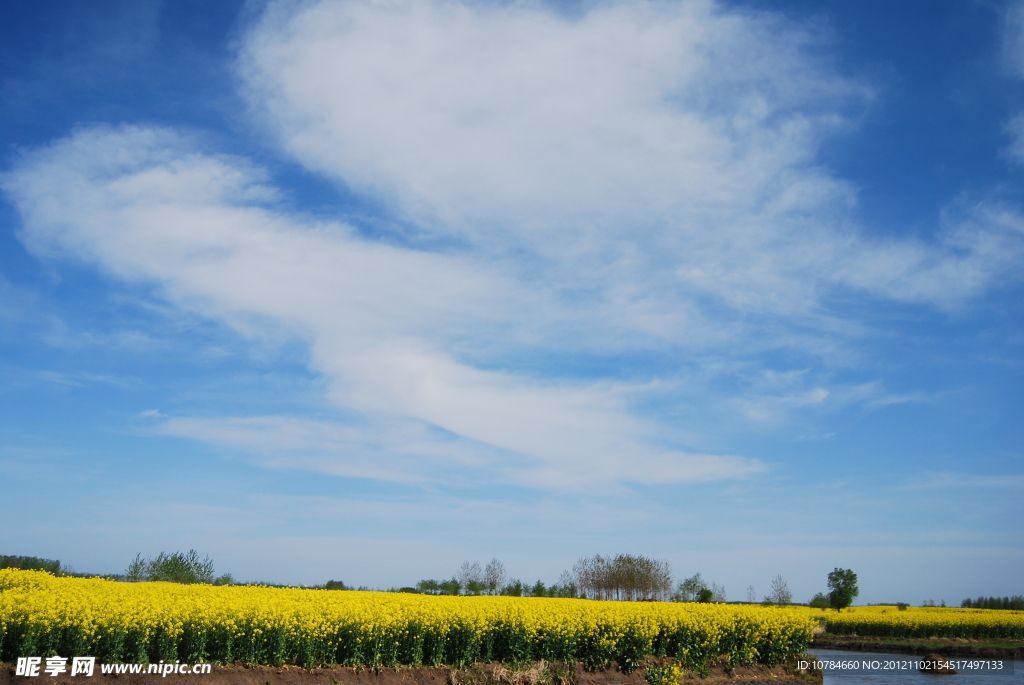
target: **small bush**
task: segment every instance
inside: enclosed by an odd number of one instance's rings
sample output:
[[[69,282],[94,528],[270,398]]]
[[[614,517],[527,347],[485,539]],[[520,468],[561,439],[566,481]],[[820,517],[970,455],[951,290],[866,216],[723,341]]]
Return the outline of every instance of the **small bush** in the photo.
[[[816,593],[807,606],[814,608],[819,608],[823,610],[829,608],[830,604],[830,600],[829,597],[822,593]]]
[[[193,549],[186,553],[177,552],[170,554],[162,552],[156,557],[143,559],[140,552],[125,571],[126,580],[131,582],[150,581],[162,581],[186,584],[200,583],[214,584],[213,563],[208,557],[200,562],[197,552]],[[217,580],[222,581],[226,578],[231,583],[231,574],[226,574]]]
[[[673,663],[659,666],[655,665],[648,666],[645,670],[645,676],[646,682],[650,685],[678,685],[683,677],[684,673],[682,669],[678,664]]]

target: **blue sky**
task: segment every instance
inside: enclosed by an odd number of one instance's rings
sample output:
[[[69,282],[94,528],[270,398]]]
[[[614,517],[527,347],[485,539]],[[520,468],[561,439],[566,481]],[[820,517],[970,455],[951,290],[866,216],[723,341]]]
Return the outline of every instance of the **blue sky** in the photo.
[[[959,600],[969,596],[1018,594],[1024,551],[1024,299],[1024,5],[992,2],[360,2],[164,3],[137,0],[86,7],[77,2],[3,3],[0,45],[0,475],[1,552],[61,559],[81,571],[120,572],[135,555],[194,548],[240,579],[313,584],[332,579],[380,588],[451,575],[464,560],[501,559],[513,577],[552,582],[581,555],[631,553],[668,559],[679,579],[700,572],[737,599],[766,594],[777,573],[806,602],[837,565],[859,573],[863,602]]]

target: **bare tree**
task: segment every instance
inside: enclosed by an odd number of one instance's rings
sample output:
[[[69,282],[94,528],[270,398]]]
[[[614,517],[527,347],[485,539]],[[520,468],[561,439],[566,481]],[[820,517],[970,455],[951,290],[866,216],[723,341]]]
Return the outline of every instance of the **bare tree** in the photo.
[[[747,589],[746,598],[748,603],[756,603],[756,593],[755,589],[753,585],[749,585]]]
[[[473,562],[465,561],[457,574],[457,578],[464,594],[479,594],[486,587],[484,582],[481,568],[479,562]]]
[[[505,584],[506,580],[506,573],[503,565],[497,558],[493,558],[486,566],[483,573],[483,582],[489,594],[498,594]]]
[[[580,595],[587,598],[628,601],[636,601],[646,599],[665,600],[669,598],[672,584],[671,569],[666,561],[650,559],[646,557],[620,554],[613,558],[606,558],[599,555],[581,558],[573,568],[570,577],[563,580],[563,584],[573,586]]]
[[[575,578],[571,571],[565,570],[561,574],[557,584],[559,591],[559,596],[564,597],[569,597],[574,598],[579,596],[579,589]]]
[[[773,604],[784,605],[790,604],[792,600],[792,595],[788,588],[787,583],[780,574],[772,581],[771,588],[771,593],[767,599]]]

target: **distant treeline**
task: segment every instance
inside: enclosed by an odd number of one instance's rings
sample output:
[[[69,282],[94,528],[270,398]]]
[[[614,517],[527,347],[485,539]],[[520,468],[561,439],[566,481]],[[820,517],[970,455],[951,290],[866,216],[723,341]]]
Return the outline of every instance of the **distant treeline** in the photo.
[[[460,570],[449,580],[428,579],[419,581],[415,587],[399,588],[399,592],[412,592],[437,595],[478,595],[483,594],[513,596],[555,597],[577,597],[577,589],[570,584],[567,574],[563,574],[563,582],[549,587],[539,580],[533,586],[516,579],[508,579],[503,563],[493,558],[484,568],[477,562],[464,562]]]
[[[539,580],[531,584],[507,577],[503,564],[495,558],[484,567],[477,562],[465,562],[460,570],[449,580],[422,579],[415,587],[401,588],[397,591],[442,595],[490,595],[579,598],[631,601],[725,601],[724,588],[715,587],[711,591],[698,575],[684,583],[673,593],[671,569],[666,561],[625,554],[603,557],[599,555],[581,558],[572,568],[563,572],[557,583],[549,586]]]
[[[62,571],[61,565],[59,561],[27,556],[10,556],[0,555],[0,568],[12,568],[24,570],[40,570],[48,572],[54,575],[61,575]]]
[[[1015,596],[1011,597],[979,597],[976,599],[964,599],[960,606],[966,608],[987,609],[1014,610],[1024,610],[1024,596]]]

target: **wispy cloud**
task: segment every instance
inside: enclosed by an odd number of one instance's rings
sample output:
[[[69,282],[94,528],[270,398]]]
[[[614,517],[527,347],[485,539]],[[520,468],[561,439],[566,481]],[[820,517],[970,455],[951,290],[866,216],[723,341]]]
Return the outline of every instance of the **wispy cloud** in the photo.
[[[171,417],[154,428],[160,434],[199,440],[257,455],[257,463],[264,467],[283,470],[300,469],[341,476],[420,485],[518,485],[545,490],[588,492],[613,492],[619,483],[671,482],[680,483],[709,481],[752,474],[764,469],[756,460],[699,454],[661,452],[638,444],[626,444],[623,451],[635,460],[613,459],[605,452],[597,452],[582,460],[573,446],[564,446],[565,455],[559,455],[548,445],[538,441],[518,449],[504,448],[487,433],[487,425],[470,431],[481,435],[480,440],[437,428],[443,424],[396,418],[384,419],[354,423],[330,423],[280,416],[211,418]],[[519,415],[514,418],[529,426],[529,418]],[[557,415],[552,422],[565,421],[565,415]],[[576,474],[565,482],[569,472]]]
[[[1019,0],[1011,0],[1006,5],[1003,17],[1003,34],[1002,49],[1003,65],[1006,71],[1015,77],[1024,79],[1024,3]]]
[[[123,387],[139,386],[140,379],[136,378],[86,372],[65,373],[47,370],[37,372],[38,378],[49,383],[68,386],[83,387],[88,385],[101,384]]]
[[[269,321],[310,342],[314,368],[331,378],[331,397],[340,405],[372,416],[401,417],[433,425],[460,437],[537,461],[528,480],[537,487],[585,487],[584,483],[656,478],[672,481],[704,480],[748,474],[761,468],[754,460],[697,454],[654,446],[650,438],[656,427],[628,412],[630,386],[605,381],[585,383],[535,379],[509,372],[479,369],[457,361],[444,347],[496,336],[496,328],[525,319],[531,304],[542,317],[556,318],[561,305],[547,303],[499,268],[488,268],[466,256],[429,253],[369,242],[344,225],[302,223],[262,206],[268,194],[255,171],[233,160],[197,154],[175,133],[149,129],[90,129],[35,155],[5,182],[26,217],[25,242],[41,255],[75,254],[130,280],[158,284],[169,299],[249,331]],[[586,474],[568,482],[565,473]]]
[[[1005,489],[1024,488],[1024,474],[983,475],[948,472],[935,472],[922,475],[903,487],[912,489],[927,488],[990,488]]]
[[[1024,2],[1014,1],[1007,4],[1004,16],[1002,49],[1003,65],[1007,73],[1017,79],[1024,79]],[[1024,164],[1024,113],[1018,113],[1004,124],[1004,129],[1011,142],[1005,149],[1006,157],[1019,164]]]
[[[1010,139],[1010,143],[1005,150],[1006,155],[1013,161],[1019,164],[1024,164],[1024,114],[1018,114],[1010,119],[1003,127]]]

